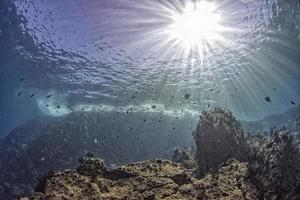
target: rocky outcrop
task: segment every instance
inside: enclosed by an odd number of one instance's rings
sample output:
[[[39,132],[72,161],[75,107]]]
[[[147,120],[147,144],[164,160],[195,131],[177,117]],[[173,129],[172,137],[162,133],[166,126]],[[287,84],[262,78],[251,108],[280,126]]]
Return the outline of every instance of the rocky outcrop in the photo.
[[[239,123],[235,118],[230,111],[227,111],[221,108],[216,108],[209,112],[203,112],[198,124],[196,132],[194,135],[197,149],[197,153],[198,173],[201,176],[205,175],[208,171],[216,172],[220,164],[226,161],[231,158],[235,158],[242,161],[246,161],[248,157],[247,143],[244,137],[243,131]]]
[[[300,187],[300,154],[298,142],[288,130],[274,130],[269,135],[246,135],[237,121],[230,112],[218,108],[208,112],[204,112],[199,122],[195,136],[197,150],[196,157],[198,166],[196,171],[194,170],[192,153],[180,148],[176,150],[173,159],[177,163],[166,160],[151,160],[125,165],[118,167],[114,166],[106,167],[104,160],[96,158],[92,153],[88,153],[88,157],[79,160],[79,167],[74,170],[68,170],[57,173],[49,172],[46,176],[41,178],[32,199],[102,199],[106,200],[125,199],[131,200],[140,199],[169,199],[185,199],[189,200],[198,199],[238,199],[245,200],[268,199],[293,200],[300,199],[299,191]],[[52,157],[59,154],[54,151]],[[80,140],[84,135],[76,138]],[[72,125],[72,130],[77,130]],[[63,134],[58,131],[58,135]],[[60,152],[56,147],[56,152]]]
[[[103,168],[103,163],[102,159],[88,158],[81,161],[81,166],[77,170],[67,171],[53,175],[47,182],[43,191],[36,193],[32,199],[36,200],[41,199],[95,199],[112,200],[118,199],[139,200],[143,199],[148,200],[161,199],[172,200],[185,199],[189,200],[198,199],[256,199],[256,191],[254,186],[246,179],[247,165],[236,160],[229,160],[214,176],[208,175],[199,180],[192,177],[190,172],[186,171],[181,165],[165,160],[152,160],[136,163],[113,169]]]
[[[249,176],[252,180],[259,188],[262,199],[286,199],[293,200],[300,199],[300,155],[299,146],[289,131],[285,130],[272,130],[271,135],[272,135],[264,144],[262,150],[257,152],[256,159],[250,162]]]
[[[180,148],[176,148],[172,157],[172,161],[179,163],[184,167],[188,169],[193,169],[197,167],[196,162],[192,151],[187,150],[189,149]]]
[[[166,118],[158,113],[153,114],[137,113],[128,111],[128,113],[92,113],[76,112],[68,116],[59,118],[55,121],[48,118],[32,120],[21,126],[16,128],[6,137],[0,143],[0,199],[16,199],[21,195],[28,195],[32,193],[39,177],[51,170],[57,171],[67,169],[75,169],[78,165],[78,159],[87,154],[87,152],[92,152],[98,157],[105,159],[107,165],[117,166],[133,162],[155,158],[160,158],[171,159],[172,151],[176,146],[187,146],[192,139],[191,134],[187,135],[183,128],[187,126],[187,122],[182,122],[175,118],[170,117]],[[136,127],[136,123],[142,123],[143,127]]]

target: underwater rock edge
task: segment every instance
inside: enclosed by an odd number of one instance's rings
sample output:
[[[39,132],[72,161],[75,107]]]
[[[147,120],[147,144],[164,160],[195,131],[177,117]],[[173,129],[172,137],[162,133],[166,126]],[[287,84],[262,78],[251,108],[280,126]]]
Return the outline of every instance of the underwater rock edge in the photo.
[[[233,158],[237,155],[232,155],[218,167],[211,171],[206,172],[201,178],[196,178],[199,171],[195,171],[185,168],[180,164],[165,160],[151,160],[127,165],[114,169],[110,169],[105,166],[103,160],[91,157],[80,160],[80,167],[76,170],[70,170],[55,174],[46,180],[42,191],[37,193],[30,199],[80,199],[84,198],[91,199],[300,199],[300,161],[299,144],[289,131],[274,129],[270,136],[261,141],[262,148],[253,147],[247,140],[250,138],[244,137],[242,142],[249,147],[247,162],[242,162]],[[228,116],[228,111],[222,113],[226,116]],[[195,157],[198,159],[197,164],[202,157]],[[231,133],[225,130],[225,135]],[[251,140],[257,140],[254,136]],[[214,110],[210,114],[214,115]],[[221,112],[216,112],[218,116]],[[219,128],[221,126],[211,126]],[[226,144],[221,147],[226,148]],[[218,137],[214,138],[219,141]],[[234,123],[230,125],[236,126]]]

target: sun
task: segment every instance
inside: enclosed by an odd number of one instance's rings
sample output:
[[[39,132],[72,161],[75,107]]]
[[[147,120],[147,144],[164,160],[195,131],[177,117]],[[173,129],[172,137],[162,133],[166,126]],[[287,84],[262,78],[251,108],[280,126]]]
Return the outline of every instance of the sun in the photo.
[[[186,52],[196,51],[202,56],[207,53],[208,53],[211,48],[225,41],[225,38],[223,37],[223,33],[227,29],[222,25],[223,19],[220,13],[217,12],[217,8],[215,3],[211,1],[199,1],[197,2],[188,2],[180,12],[173,12],[171,16],[171,23],[167,28],[167,32],[170,40],[174,40],[182,45]]]

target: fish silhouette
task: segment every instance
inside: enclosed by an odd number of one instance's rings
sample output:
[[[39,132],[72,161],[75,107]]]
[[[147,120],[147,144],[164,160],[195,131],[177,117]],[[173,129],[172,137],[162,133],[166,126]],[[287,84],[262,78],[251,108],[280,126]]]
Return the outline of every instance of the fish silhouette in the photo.
[[[265,101],[267,102],[271,102],[271,98],[269,97],[265,97]]]

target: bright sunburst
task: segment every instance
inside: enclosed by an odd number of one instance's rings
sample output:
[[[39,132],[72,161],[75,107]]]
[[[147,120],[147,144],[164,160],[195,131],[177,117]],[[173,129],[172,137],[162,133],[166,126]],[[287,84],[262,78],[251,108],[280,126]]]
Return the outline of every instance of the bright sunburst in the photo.
[[[123,16],[117,18],[123,20],[122,26],[118,26],[118,30],[127,30],[123,32],[127,34],[129,39],[124,42],[124,47],[128,49],[129,44],[134,52],[134,54],[140,56],[139,52],[143,52],[143,56],[155,57],[156,60],[167,61],[180,59],[193,66],[204,63],[209,62],[211,57],[215,55],[222,55],[222,52],[232,47],[236,38],[240,36],[240,32],[239,28],[235,26],[236,22],[236,13],[228,6],[228,2],[213,0],[180,0],[164,1],[158,0],[144,1],[128,0],[132,3],[133,7],[139,14],[142,13],[141,18],[136,15],[128,16],[127,12],[122,13]]]
[[[223,34],[227,29],[222,24],[223,19],[221,15],[217,12],[217,8],[214,2],[202,1],[197,2],[188,2],[182,10],[181,12],[174,11],[171,16],[172,23],[167,27],[167,32],[171,40],[174,40],[178,43],[182,45],[184,49],[187,53],[196,52],[202,57],[207,53],[209,53],[209,49],[225,41]]]

